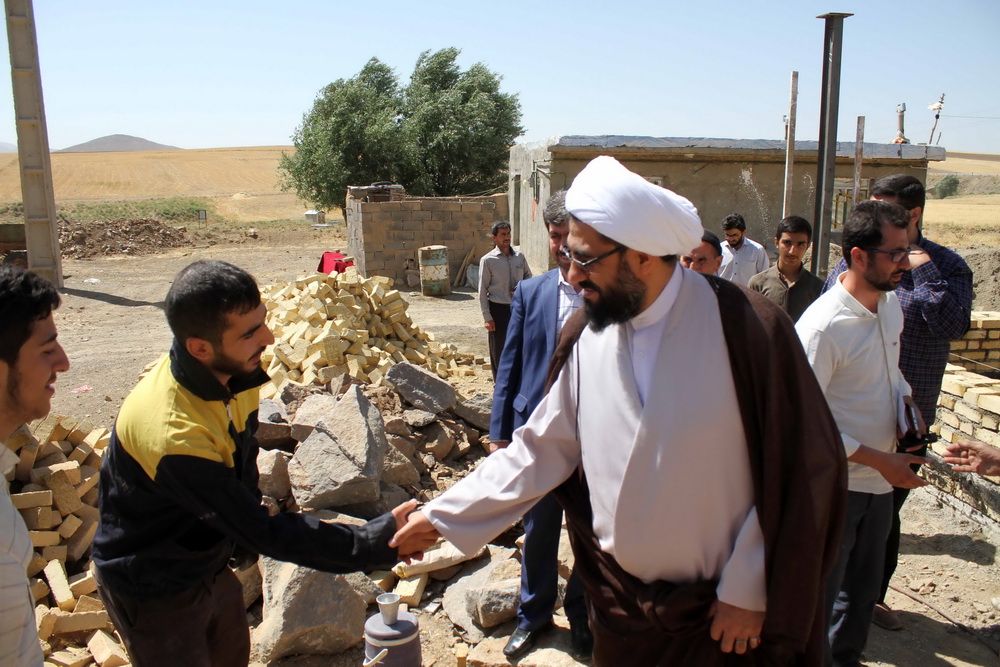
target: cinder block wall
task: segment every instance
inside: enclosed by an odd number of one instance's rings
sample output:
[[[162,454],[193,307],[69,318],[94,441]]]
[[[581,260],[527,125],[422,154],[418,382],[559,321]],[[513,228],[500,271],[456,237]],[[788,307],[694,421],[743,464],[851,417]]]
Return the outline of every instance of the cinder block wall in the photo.
[[[970,330],[962,339],[951,343],[952,354],[948,361],[953,364],[974,371],[983,372],[1000,367],[1000,312],[988,311],[976,311],[972,313]]]
[[[377,275],[391,277],[398,283],[405,279],[406,260],[412,259],[418,269],[418,248],[432,245],[445,245],[448,249],[450,273],[453,281],[460,266],[472,248],[471,262],[478,262],[479,258],[494,246],[488,232],[494,221],[508,218],[507,194],[484,197],[404,197],[398,201],[366,202],[353,198],[349,192],[346,203],[348,247],[360,274],[366,277]]]

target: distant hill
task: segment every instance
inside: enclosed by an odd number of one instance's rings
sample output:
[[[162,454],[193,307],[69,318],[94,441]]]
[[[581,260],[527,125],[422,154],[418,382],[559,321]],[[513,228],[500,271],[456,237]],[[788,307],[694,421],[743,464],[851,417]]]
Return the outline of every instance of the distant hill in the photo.
[[[115,134],[96,139],[54,152],[120,152],[166,150],[174,150],[178,147],[155,143],[139,137],[119,134]]]
[[[4,142],[0,142],[0,153],[17,153],[18,149],[16,145],[10,143]]]

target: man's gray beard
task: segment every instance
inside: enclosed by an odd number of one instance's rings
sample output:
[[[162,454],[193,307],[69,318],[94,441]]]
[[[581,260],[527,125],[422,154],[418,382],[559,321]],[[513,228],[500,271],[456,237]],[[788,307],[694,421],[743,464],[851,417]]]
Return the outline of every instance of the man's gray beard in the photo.
[[[585,300],[584,307],[590,328],[597,333],[611,324],[627,322],[640,313],[646,292],[646,285],[634,273],[626,262],[622,261],[616,274],[616,282],[611,286],[599,289],[599,300],[595,303]]]

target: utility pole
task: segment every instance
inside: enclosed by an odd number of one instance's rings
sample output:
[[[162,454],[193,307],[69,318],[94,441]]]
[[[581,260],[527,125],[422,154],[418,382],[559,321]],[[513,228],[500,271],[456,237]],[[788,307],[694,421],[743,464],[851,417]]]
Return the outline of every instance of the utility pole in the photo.
[[[789,110],[786,125],[786,153],[782,215],[783,219],[791,214],[791,204],[793,184],[794,151],[798,85],[798,71],[792,71]]]
[[[938,102],[929,105],[929,109],[935,112],[934,124],[933,124],[928,143],[928,145],[932,145],[934,137],[934,133],[936,129],[944,101],[945,95],[946,94],[942,93]]]
[[[52,182],[50,155],[44,109],[35,25],[31,0],[5,0],[6,19],[11,66],[23,205],[25,218],[25,235],[29,268],[59,287],[63,285],[58,229]]]
[[[817,167],[815,220],[817,231],[811,265],[812,273],[824,279],[828,270],[831,221],[830,217],[834,187],[836,152],[836,138],[839,109],[840,80],[844,19],[854,15],[849,13],[829,13],[817,17],[825,20],[823,68]]]

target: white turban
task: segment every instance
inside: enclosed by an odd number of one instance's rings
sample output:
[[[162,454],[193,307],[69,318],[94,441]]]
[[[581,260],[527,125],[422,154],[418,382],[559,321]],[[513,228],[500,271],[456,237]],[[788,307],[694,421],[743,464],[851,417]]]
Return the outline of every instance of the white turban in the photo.
[[[703,229],[697,210],[691,202],[671,191],[651,183],[641,176],[630,171],[611,156],[601,156],[592,160],[576,177],[566,194],[565,203],[567,211],[578,220],[592,227],[601,234],[629,248],[656,256],[685,254],[701,242]]]

